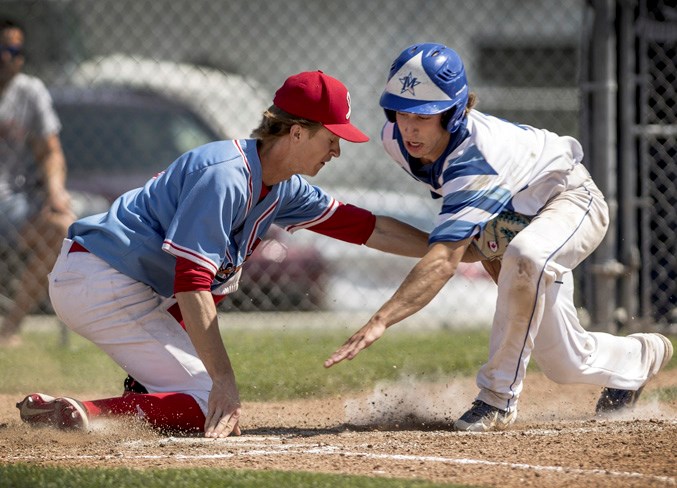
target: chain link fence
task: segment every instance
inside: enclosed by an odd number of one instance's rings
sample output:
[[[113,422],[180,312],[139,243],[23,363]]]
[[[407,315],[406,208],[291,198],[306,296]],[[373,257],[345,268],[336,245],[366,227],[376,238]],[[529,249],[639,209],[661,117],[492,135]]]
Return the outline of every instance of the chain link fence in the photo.
[[[307,0],[222,0],[0,0],[0,14],[16,18],[27,28],[27,72],[41,77],[50,88],[63,125],[62,140],[69,167],[69,186],[78,198],[80,215],[98,211],[126,188],[139,186],[182,152],[209,139],[247,137],[284,78],[299,71],[320,69],[344,81],[351,91],[354,123],[373,139],[365,145],[342,144],[342,155],[311,181],[346,201],[429,228],[437,208],[428,195],[388,160],[378,141],[384,115],[377,103],[392,60],[403,48],[415,42],[442,42],[454,48],[464,59],[471,89],[479,95],[478,110],[580,138],[580,69],[587,14],[593,6],[582,0],[484,0],[476,3],[457,0],[337,0],[330,2]],[[224,304],[225,310],[375,310],[393,291],[416,261],[388,256],[304,232],[289,236],[275,231],[246,266],[243,289]],[[495,288],[481,267],[465,266],[449,287],[428,309],[434,318],[451,323],[489,323],[494,310]],[[657,181],[646,190],[657,201],[662,198],[675,209],[674,133],[647,139],[647,180]],[[672,249],[654,242],[652,272],[674,277],[674,223],[656,208],[647,231],[671,234]],[[674,114],[674,39],[671,51],[651,46],[663,61],[655,65],[656,93],[668,100],[654,105]],[[674,290],[653,291],[650,300],[674,306]],[[665,116],[657,112],[652,116],[664,122]]]
[[[676,269],[677,218],[674,211],[677,201],[675,156],[677,152],[675,94],[677,82],[676,54],[677,50],[677,9],[673,2],[658,0],[625,1],[619,2],[600,0],[591,2],[594,8],[585,24],[582,88],[584,102],[582,138],[589,160],[593,161],[593,176],[604,192],[611,207],[612,221],[607,237],[593,257],[582,266],[584,277],[584,303],[593,313],[593,323],[602,329],[614,332],[620,328],[628,331],[669,326],[676,323],[677,283]]]
[[[677,218],[675,214],[677,203],[677,8],[673,2],[664,1],[641,3],[636,12],[636,45],[638,61],[635,71],[638,79],[639,101],[634,130],[638,152],[638,167],[641,171],[640,198],[649,205],[642,206],[641,229],[643,240],[641,253],[648,265],[642,274],[640,281],[644,292],[638,308],[641,317],[668,323],[677,323]]]

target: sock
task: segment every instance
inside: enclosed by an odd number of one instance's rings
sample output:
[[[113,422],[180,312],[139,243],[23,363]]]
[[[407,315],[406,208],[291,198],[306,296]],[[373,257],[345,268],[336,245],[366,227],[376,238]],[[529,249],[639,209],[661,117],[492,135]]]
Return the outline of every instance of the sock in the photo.
[[[118,397],[82,402],[91,417],[105,416],[128,415],[139,417],[151,425],[162,430],[189,432],[204,432],[205,417],[200,407],[192,396],[182,393],[161,393],[143,394],[127,392],[122,397]]]

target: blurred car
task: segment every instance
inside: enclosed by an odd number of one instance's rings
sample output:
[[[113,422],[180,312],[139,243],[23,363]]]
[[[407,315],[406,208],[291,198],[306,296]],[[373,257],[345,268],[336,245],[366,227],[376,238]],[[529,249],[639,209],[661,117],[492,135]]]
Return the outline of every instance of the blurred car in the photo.
[[[239,291],[220,303],[222,310],[255,311],[317,311],[327,309],[326,298],[330,271],[327,261],[314,242],[298,242],[287,232],[278,226],[272,225],[266,236],[243,266],[243,272]]]
[[[270,96],[257,80],[234,73],[225,72],[213,67],[153,59],[116,53],[109,55],[96,57],[82,62],[72,74],[73,85],[85,86],[104,85],[130,87],[158,92],[184,105],[194,112],[199,113],[201,118],[218,133],[227,135],[228,139],[248,137],[251,131],[261,121],[261,114],[270,104]]]
[[[96,87],[88,88],[69,86],[50,88],[54,104],[62,124],[61,139],[68,166],[68,184],[70,189],[104,197],[109,203],[126,191],[143,185],[149,178],[165,169],[177,156],[194,147],[221,138],[199,116],[182,105],[152,92],[119,87]]]
[[[62,122],[61,140],[69,169],[68,184],[73,193],[79,217],[105,211],[113,200],[125,191],[141,186],[151,177],[164,169],[178,156],[189,149],[208,142],[230,137],[216,129],[189,106],[148,89],[103,85],[91,87],[71,86],[50,88],[56,110]],[[222,302],[221,308],[244,311],[263,310],[317,310],[323,308],[322,298],[327,269],[322,256],[312,243],[287,246],[287,233],[274,226],[246,264],[241,283],[241,290]]]

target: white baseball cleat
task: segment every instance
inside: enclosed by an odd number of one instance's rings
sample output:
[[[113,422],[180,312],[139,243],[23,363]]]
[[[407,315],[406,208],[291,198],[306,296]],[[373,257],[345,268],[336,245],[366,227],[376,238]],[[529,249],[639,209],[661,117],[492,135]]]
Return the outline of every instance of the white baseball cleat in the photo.
[[[34,393],[26,397],[16,405],[20,412],[21,420],[27,423],[38,426],[51,426],[66,430],[87,430],[89,427],[89,420],[87,412],[83,404],[75,399],[64,397],[57,398],[41,393]]]

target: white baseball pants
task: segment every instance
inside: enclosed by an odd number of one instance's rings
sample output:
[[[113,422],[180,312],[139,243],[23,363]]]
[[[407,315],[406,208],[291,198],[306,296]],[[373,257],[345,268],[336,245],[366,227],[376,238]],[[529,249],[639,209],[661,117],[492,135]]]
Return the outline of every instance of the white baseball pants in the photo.
[[[104,351],[125,371],[146,387],[149,393],[176,392],[192,395],[206,415],[208,398],[212,382],[202,362],[199,358],[186,332],[167,310],[176,301],[158,295],[150,287],[119,272],[91,253],[79,252],[69,253],[72,241],[65,239],[53,270],[49,276],[49,294],[56,314],[73,331],[93,342]]]
[[[477,384],[481,391],[477,398],[498,408],[510,410],[515,409],[531,355],[543,372],[556,383],[582,383],[622,389],[635,390],[642,386],[650,376],[651,356],[642,353],[642,344],[634,338],[585,331],[579,322],[574,302],[573,269],[592,253],[602,240],[608,226],[608,209],[603,197],[582,165],[576,169],[579,179],[551,200],[523,231],[515,237],[505,251],[498,280],[498,299],[491,334],[489,360],[478,372]]]

